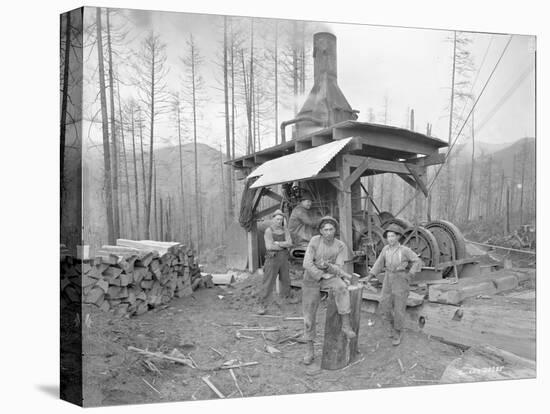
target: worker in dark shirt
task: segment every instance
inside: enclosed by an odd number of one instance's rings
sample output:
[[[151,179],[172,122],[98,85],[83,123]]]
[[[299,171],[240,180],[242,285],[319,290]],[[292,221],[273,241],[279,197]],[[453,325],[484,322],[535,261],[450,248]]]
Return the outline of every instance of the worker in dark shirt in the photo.
[[[278,277],[281,284],[281,288],[280,295],[289,303],[296,303],[291,294],[289,268],[289,256],[288,249],[292,246],[292,242],[289,230],[284,225],[284,215],[281,210],[276,210],[272,216],[272,224],[265,230],[264,237],[266,252],[265,261],[263,270],[264,272],[260,295],[260,307],[257,314],[264,314],[266,313],[269,300],[272,295]]]
[[[317,232],[318,221],[313,214],[311,210],[312,204],[312,197],[308,192],[304,192],[301,197],[300,204],[293,209],[289,219],[288,227],[292,237],[293,244],[296,246],[306,247],[311,239]]]

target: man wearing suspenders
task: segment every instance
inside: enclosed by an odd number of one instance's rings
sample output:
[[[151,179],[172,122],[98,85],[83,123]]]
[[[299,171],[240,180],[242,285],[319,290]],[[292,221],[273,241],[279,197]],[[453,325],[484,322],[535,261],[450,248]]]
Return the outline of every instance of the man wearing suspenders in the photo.
[[[392,224],[384,232],[383,236],[387,239],[388,243],[382,250],[374,265],[370,270],[367,277],[367,282],[373,277],[385,269],[385,276],[383,281],[382,296],[379,306],[379,311],[383,319],[389,322],[392,326],[391,336],[393,337],[392,343],[395,347],[401,342],[406,310],[406,305],[409,293],[409,284],[414,274],[421,270],[422,260],[409,248],[400,244],[399,240],[402,236],[402,231],[400,227]]]

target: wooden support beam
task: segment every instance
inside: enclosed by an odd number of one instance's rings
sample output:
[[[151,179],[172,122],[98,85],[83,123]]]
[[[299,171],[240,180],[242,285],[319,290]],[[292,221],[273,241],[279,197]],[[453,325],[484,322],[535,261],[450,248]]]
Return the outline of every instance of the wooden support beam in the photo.
[[[427,198],[428,194],[428,189],[425,183],[424,184],[423,175],[425,178],[426,172],[426,167],[421,168],[405,163],[405,165],[414,179],[414,180],[423,193]]]
[[[263,193],[263,188],[259,188],[257,189],[252,202],[252,212],[254,212],[256,208],[257,207]]]
[[[416,189],[417,185],[416,181],[410,176],[405,174],[398,174],[398,176],[402,179],[408,184],[412,186],[412,187]]]
[[[272,206],[255,213],[255,218],[261,218],[273,213],[274,212],[281,207],[279,206],[281,205],[274,205]]]
[[[328,179],[328,181],[332,186],[336,188],[337,191],[344,191],[344,188],[342,180],[338,178],[332,178]]]
[[[399,135],[393,135],[386,133],[375,131],[366,131],[360,128],[355,127],[344,127],[346,128],[335,127],[333,130],[333,139],[337,140],[350,137],[357,137],[363,145],[367,145],[394,150],[410,152],[417,154],[429,155],[438,152],[438,148],[426,141],[413,139]]]
[[[332,137],[329,136],[317,135],[315,136],[313,136],[311,142],[313,147],[315,147],[329,143],[333,141]]]
[[[271,160],[275,158],[275,156],[267,155],[255,154],[254,157],[254,162],[257,164],[261,164]]]
[[[370,157],[364,157],[356,155],[350,154],[345,154],[343,157],[345,158],[347,163],[352,167],[357,168],[363,164],[363,162],[367,161],[369,165],[368,169],[371,170],[386,173],[409,174],[409,171],[406,166],[403,162],[384,160],[379,159]]]
[[[366,158],[360,165],[356,167],[354,171],[350,174],[348,178],[345,179],[343,184],[345,189],[349,189],[353,183],[355,183],[363,174],[369,167],[369,161],[368,163],[369,158]]]
[[[409,159],[405,161],[410,164],[414,164],[420,167],[424,167],[441,164],[445,162],[445,153],[435,153],[427,156]]]
[[[258,268],[259,264],[258,251],[258,237],[257,224],[255,220],[253,220],[251,231],[247,232],[247,245],[248,253],[247,251],[248,261],[248,269],[251,273],[255,272]]]
[[[337,163],[340,174],[340,179],[342,182],[342,190],[339,190],[337,198],[339,214],[339,228],[340,238],[346,245],[348,249],[348,255],[347,259],[350,259],[350,252],[353,247],[352,218],[352,212],[351,191],[347,191],[343,186],[343,182],[350,176],[350,167],[343,156],[341,156],[336,158]],[[344,266],[344,271],[345,271],[351,274],[353,271],[353,265],[351,262],[347,262]]]
[[[276,201],[278,202],[282,202],[283,201],[283,197],[280,195],[271,190],[266,188],[265,190],[264,188],[263,195],[264,195],[271,198]]]
[[[236,179],[238,180],[242,180],[246,178],[247,177],[249,173],[249,169],[239,168],[240,169],[236,169],[235,174]]]
[[[312,148],[312,144],[311,140],[307,139],[302,139],[304,140],[295,140],[294,143],[295,152],[297,152]]]
[[[243,166],[249,168],[254,168],[258,165],[254,162],[254,159],[252,158],[246,158],[242,160]]]

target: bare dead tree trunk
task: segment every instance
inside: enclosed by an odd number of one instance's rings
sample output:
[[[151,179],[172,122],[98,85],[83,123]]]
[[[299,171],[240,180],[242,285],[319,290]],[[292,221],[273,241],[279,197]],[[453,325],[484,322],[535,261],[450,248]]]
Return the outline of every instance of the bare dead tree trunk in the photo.
[[[106,12],[107,40],[108,54],[108,70],[109,84],[110,106],[111,132],[112,137],[111,142],[113,181],[113,190],[114,226],[115,238],[120,237],[120,206],[118,185],[119,181],[118,172],[119,172],[118,159],[119,153],[116,134],[116,124],[115,117],[114,94],[113,67],[110,21],[110,9],[107,7]]]
[[[253,144],[252,150],[254,154],[256,151],[256,141],[255,118],[255,112],[254,108],[255,104],[254,99],[255,98],[254,93],[255,82],[254,81],[254,20],[255,19],[251,18],[250,34],[251,38],[250,49],[250,69],[249,86],[250,100],[251,110],[251,114],[253,118],[252,127],[252,146]]]
[[[525,175],[525,169],[527,162],[527,140],[525,140],[523,144],[522,153],[523,151],[522,169],[521,176],[521,180],[520,203],[520,225],[523,225],[524,211],[523,212],[524,202],[524,197]]]
[[[131,236],[129,237],[135,237],[135,231],[132,216],[132,211],[130,193],[130,188],[129,179],[127,158],[127,154],[125,145],[124,130],[124,125],[123,121],[121,101],[120,96],[120,86],[117,80],[118,104],[119,108],[120,128],[122,148],[122,152],[124,159],[124,166],[126,182],[126,191],[129,219],[128,223]]]
[[[275,20],[275,31],[274,54],[274,108],[275,126],[274,131],[275,129],[275,145],[278,145],[279,119],[278,114],[278,108],[279,104],[278,97],[278,20]]]
[[[493,165],[492,159],[492,155],[490,155],[488,161],[487,170],[488,168],[487,175],[487,190],[486,192],[487,196],[486,213],[485,215],[487,219],[491,218],[493,213],[492,202],[492,163]]]
[[[292,55],[293,77],[293,87],[294,109],[295,116],[298,112],[298,104],[297,100],[298,94],[298,63],[297,40],[297,22],[293,20],[293,40]]]
[[[198,227],[198,246],[199,252],[202,247],[202,214],[200,206],[201,204],[200,200],[199,175],[198,157],[197,134],[196,88],[195,65],[195,49],[193,44],[191,51],[191,63],[192,85],[192,102],[193,124],[194,159],[195,185],[195,197],[196,219]]]
[[[68,100],[68,92],[69,74],[70,60],[71,38],[71,13],[69,12],[64,14],[66,17],[65,25],[66,24],[64,37],[65,41],[64,59],[63,66],[63,77],[62,100],[61,110],[60,131],[60,200],[61,198],[60,207],[60,218],[63,214],[63,205],[65,189],[64,184],[64,171],[66,136],[66,124]]]
[[[151,41],[151,68],[150,83],[151,87],[150,92],[151,99],[150,116],[150,135],[149,158],[149,188],[152,188],[153,163],[154,151],[154,128],[155,106],[155,57],[155,49],[156,45]],[[149,191],[147,199],[146,220],[145,224],[146,238],[149,239],[149,230],[151,211],[151,191]]]
[[[139,198],[138,176],[137,169],[137,159],[136,155],[135,134],[134,112],[134,108],[132,105],[131,110],[131,126],[132,146],[133,160],[134,182],[135,186],[134,190],[135,194],[136,223],[136,230],[135,237],[139,239],[140,237],[140,228],[141,230],[140,221]]]
[[[232,105],[231,112],[232,110],[231,119],[231,131],[232,143],[231,158],[234,159],[235,157],[235,82],[234,67],[235,63],[234,54],[234,47],[235,49],[234,38],[232,20],[231,21],[231,107]],[[233,190],[234,193],[234,187]]]
[[[471,130],[472,140],[472,147],[471,164],[469,181],[468,192],[465,221],[469,221],[470,217],[471,202],[473,189],[473,184],[475,165],[475,141],[474,130],[475,132],[474,125],[474,112],[472,112]]]
[[[247,78],[247,74],[245,62],[244,57],[244,52],[241,48],[241,56],[243,71],[243,75],[245,95],[246,111],[247,115],[248,129],[247,154],[252,153],[252,115],[250,97],[249,93],[249,89]]]
[[[455,85],[456,63],[456,56],[457,38],[457,34],[454,30],[453,53],[453,59],[452,74],[451,89],[450,108],[449,127],[448,138],[449,150],[453,142],[452,141],[453,124],[454,106]],[[446,192],[447,194],[445,202],[445,215],[448,216],[451,202],[452,194],[451,166],[451,160],[450,155],[447,159],[446,171],[447,179],[447,187]]]
[[[158,210],[157,206],[158,202],[158,198],[157,175],[157,164],[154,160],[154,168],[153,172],[154,178],[153,182],[151,183],[153,190],[153,215],[154,213],[153,220],[154,232],[153,232],[155,239],[159,240],[159,233]]]
[[[159,235],[158,235],[160,240],[163,241],[164,241],[164,228],[163,223],[164,219],[163,200],[162,196],[160,198],[159,196],[160,210],[159,218],[160,224],[159,229],[160,227]]]
[[[180,180],[180,186],[181,208],[182,216],[181,237],[182,241],[186,231],[185,205],[184,190],[183,167],[183,152],[182,148],[181,125],[181,110],[180,105],[178,100],[177,109],[177,123],[179,150],[179,158]]]
[[[224,51],[223,55],[224,61],[224,100],[225,120],[226,150],[227,158],[231,158],[231,134],[230,127],[229,104],[228,66],[228,55],[227,51],[228,47],[227,34],[227,16],[224,16]],[[231,166],[226,166],[225,186],[227,189],[225,198],[226,202],[226,214],[224,215],[225,221],[226,228],[229,221],[232,221],[233,217],[232,189]]]
[[[139,123],[140,145],[141,159],[142,174],[143,190],[143,203],[144,213],[147,217],[147,208],[148,192],[150,192],[150,187],[148,190],[146,176],[145,159],[145,155],[143,141],[143,121],[142,116],[141,109],[138,109],[139,117],[138,121]],[[144,234],[147,238],[149,233],[144,229]],[[149,222],[146,218],[146,225],[148,229]]]
[[[102,122],[103,143],[104,163],[104,183],[106,199],[106,214],[107,220],[108,244],[115,244],[115,237],[113,215],[112,186],[109,138],[105,79],[102,35],[101,12],[101,8],[96,8],[96,28],[97,38],[98,60],[99,81]]]

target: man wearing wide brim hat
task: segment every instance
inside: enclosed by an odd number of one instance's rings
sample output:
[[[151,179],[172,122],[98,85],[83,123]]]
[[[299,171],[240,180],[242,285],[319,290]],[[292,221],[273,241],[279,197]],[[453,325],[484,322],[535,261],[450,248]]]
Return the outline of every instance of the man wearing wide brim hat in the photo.
[[[293,209],[289,219],[288,227],[291,234],[294,245],[299,246],[307,246],[313,235],[317,233],[317,229],[318,221],[311,210],[313,199],[312,195],[306,191],[302,191],[300,199],[300,203]]]
[[[262,284],[259,296],[260,307],[258,311],[259,314],[265,314],[275,287],[276,280],[279,278],[281,290],[279,294],[289,302],[292,302],[291,295],[289,268],[289,255],[288,250],[292,245],[290,233],[288,229],[284,224],[285,216],[283,212],[278,209],[272,215],[272,222],[270,226],[265,229],[264,236],[266,251],[265,260],[263,270],[264,272]]]
[[[369,272],[367,278],[367,282],[375,276],[385,269],[385,275],[382,288],[382,296],[379,305],[379,311],[384,320],[388,322],[391,326],[392,343],[396,346],[400,344],[404,325],[407,299],[409,294],[409,284],[414,274],[420,271],[422,264],[421,260],[416,253],[406,246],[402,246],[399,241],[403,235],[403,230],[395,224],[391,224],[383,233],[384,238],[387,240],[388,244],[384,246],[378,258]]]
[[[337,309],[342,318],[342,331],[350,340],[356,336],[351,326],[350,315],[351,310],[350,297],[346,282],[341,278],[349,278],[342,270],[344,263],[348,256],[348,248],[343,242],[335,238],[335,234],[338,228],[337,220],[329,216],[325,216],[320,220],[319,227],[320,234],[312,237],[307,247],[303,262],[303,266],[305,270],[302,288],[302,300],[304,319],[304,338],[307,342],[307,348],[303,361],[306,365],[311,364],[314,358],[313,342],[316,335],[316,316],[320,300],[320,289],[333,290]]]

